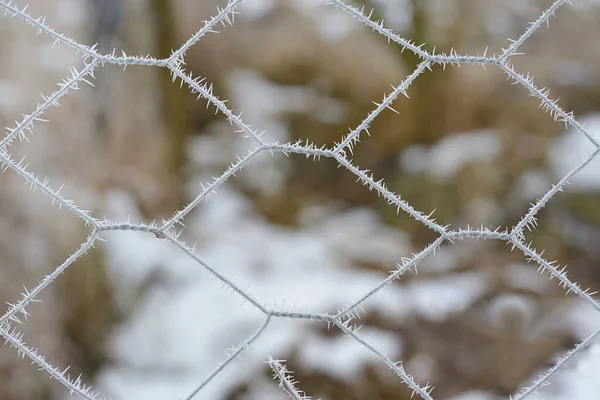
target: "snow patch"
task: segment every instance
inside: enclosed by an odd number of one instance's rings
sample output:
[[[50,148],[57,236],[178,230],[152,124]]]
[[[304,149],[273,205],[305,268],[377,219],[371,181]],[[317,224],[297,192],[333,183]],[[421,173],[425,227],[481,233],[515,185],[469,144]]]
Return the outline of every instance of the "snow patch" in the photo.
[[[446,137],[429,149],[422,146],[412,146],[403,151],[400,158],[402,168],[411,173],[426,172],[441,180],[446,180],[450,178],[465,166],[472,163],[489,161],[496,158],[500,155],[501,147],[500,139],[496,132],[491,130],[452,134]]]
[[[98,381],[105,391],[126,398],[143,397],[150,400],[176,395],[185,396],[226,359],[225,349],[236,346],[253,335],[266,319],[264,314],[207,270],[166,241],[159,241],[152,234],[117,232],[103,244],[113,276],[118,281],[138,286],[158,269],[163,277],[139,297],[134,316],[117,331],[110,347],[114,357],[126,366],[104,370]],[[270,225],[252,213],[248,203],[233,189],[224,184],[220,189],[218,198],[211,198],[204,202],[190,215],[184,235],[198,240],[195,254],[205,263],[268,309],[311,313],[334,312],[355,302],[378,285],[388,275],[382,272],[348,267],[353,257],[364,257],[370,250],[385,253],[382,245],[398,248],[382,258],[390,262],[397,253],[409,254],[408,244],[400,231],[394,235],[383,227],[374,214],[364,211],[334,215],[300,229],[287,229]],[[306,365],[319,366],[341,376],[352,377],[366,361],[373,361],[372,353],[348,338],[310,340],[316,321],[274,318],[262,335],[243,352],[243,358],[227,366],[202,392],[207,398],[222,398],[231,388],[264,366],[267,355],[282,359],[297,347]],[[482,274],[462,274],[458,276],[387,286],[362,304],[364,310],[378,310],[384,317],[397,318],[415,313],[436,321],[471,304],[486,288]],[[401,352],[401,338],[373,329],[363,331],[375,347],[392,356]],[[113,216],[138,218],[130,199],[121,194],[114,194],[110,203]],[[335,247],[344,244],[344,236],[348,245],[346,254]],[[131,376],[136,372],[146,376],[145,381]],[[124,285],[117,285],[117,291],[132,290]],[[151,380],[145,371],[156,371]]]

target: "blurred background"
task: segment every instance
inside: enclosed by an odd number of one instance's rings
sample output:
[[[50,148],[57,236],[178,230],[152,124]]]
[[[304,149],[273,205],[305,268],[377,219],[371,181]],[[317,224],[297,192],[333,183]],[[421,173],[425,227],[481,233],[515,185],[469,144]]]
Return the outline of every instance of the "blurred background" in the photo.
[[[110,232],[41,294],[42,303],[30,304],[28,321],[16,327],[53,365],[83,379],[109,398],[153,400],[186,396],[227,357],[226,350],[248,339],[265,321],[262,314],[175,247],[146,233]],[[186,217],[181,239],[196,246],[197,257],[251,293],[260,303],[289,310],[333,313],[358,299],[394,270],[397,263],[436,240],[436,233],[392,207],[331,160],[262,153]],[[595,149],[582,134],[554,121],[522,86],[514,85],[499,68],[465,65],[434,68],[420,76],[393,105],[398,114],[386,109],[354,148],[353,163],[382,180],[416,209],[455,229],[471,227],[509,228],[517,223],[532,203]],[[361,335],[393,360],[403,360],[405,369],[421,384],[432,383],[435,399],[490,400],[504,397],[527,385],[575,344],[600,327],[600,315],[527,262],[524,255],[502,242],[472,240],[444,246],[363,304]],[[95,71],[94,88],[83,83],[42,116],[50,122],[36,122],[29,142],[16,143],[8,149],[15,160],[26,156],[30,171],[50,179],[51,185],[95,216],[141,223],[168,218],[201,192],[201,183],[208,183],[254,146],[212,106],[172,80],[166,68],[107,65]],[[320,0],[246,0],[232,25],[205,36],[187,52],[185,69],[212,84],[214,92],[270,141],[306,140],[319,146],[333,144],[358,125],[383,97],[413,72],[420,59]],[[198,394],[197,399],[285,399],[266,363],[267,356],[286,360],[300,388],[316,399],[409,399],[412,393],[383,362],[337,329],[318,322],[275,319],[265,332]],[[225,5],[222,0],[32,0],[27,12],[82,44],[97,44],[100,51],[167,57]],[[460,54],[498,54],[553,2],[546,0],[357,0],[397,33],[438,52],[455,50]],[[600,139],[600,1],[576,0],[560,9],[549,25],[536,31],[513,59],[516,71],[533,75],[537,86],[551,89],[550,95]],[[0,174],[0,303],[14,302],[77,249],[90,232],[80,220],[28,186],[13,170]],[[569,277],[592,291],[600,289],[600,161],[594,160],[539,213],[538,228],[525,236],[546,258],[567,266]],[[82,68],[81,56],[16,18],[1,18],[0,27],[0,125],[11,129],[67,76],[71,66]],[[5,345],[0,348],[0,400],[68,398],[65,389]],[[597,399],[600,392],[600,347],[592,345],[531,399]]]

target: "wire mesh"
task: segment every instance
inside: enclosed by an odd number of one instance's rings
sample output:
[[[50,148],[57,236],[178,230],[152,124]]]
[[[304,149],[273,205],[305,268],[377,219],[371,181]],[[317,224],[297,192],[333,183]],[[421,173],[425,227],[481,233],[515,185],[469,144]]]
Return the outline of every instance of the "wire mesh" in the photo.
[[[553,196],[562,189],[569,180],[596,157],[600,149],[600,144],[572,114],[564,110],[551,98],[548,90],[537,88],[531,76],[517,72],[510,62],[534,31],[550,20],[558,9],[569,4],[569,0],[557,0],[526,28],[523,34],[497,55],[460,55],[453,51],[448,54],[426,51],[423,45],[407,40],[371,17],[364,9],[347,4],[340,0],[331,0],[327,4],[351,16],[385,38],[416,54],[422,60],[411,74],[382,99],[361,123],[332,147],[318,147],[312,144],[267,142],[260,131],[244,122],[225,102],[214,95],[210,83],[185,71],[183,60],[188,50],[204,36],[214,32],[218,25],[231,26],[243,0],[232,0],[167,58],[163,59],[114,53],[101,55],[96,49],[79,43],[57,32],[45,22],[45,17],[33,17],[27,11],[27,7],[19,8],[12,3],[0,0],[5,16],[17,18],[63,45],[74,48],[86,64],[81,70],[71,69],[71,74],[58,84],[59,89],[44,98],[42,102],[7,134],[0,142],[0,158],[5,169],[9,168],[18,174],[34,189],[39,189],[53,202],[75,214],[92,230],[86,241],[55,270],[30,289],[0,317],[0,333],[7,343],[70,391],[86,399],[101,398],[88,385],[51,365],[38,350],[28,345],[15,327],[28,314],[27,306],[62,273],[93,246],[103,232],[116,230],[146,232],[155,235],[157,239],[169,241],[264,314],[264,323],[255,333],[230,352],[228,357],[187,397],[192,398],[263,333],[275,318],[289,318],[314,320],[333,325],[375,354],[410,388],[423,399],[433,400],[431,385],[419,385],[404,368],[401,361],[394,361],[376,349],[376,345],[362,338],[353,322],[362,303],[438,249],[443,243],[466,239],[479,239],[504,241],[536,263],[569,292],[573,292],[600,312],[600,305],[589,292],[567,277],[566,271],[554,262],[543,259],[542,253],[525,242],[524,231],[535,229],[537,215]],[[288,312],[270,308],[260,303],[228,277],[206,263],[180,239],[175,225],[227,180],[250,163],[255,156],[263,152],[295,153],[315,158],[331,158],[354,175],[371,190],[375,191],[389,203],[437,233],[438,237],[421,251],[399,262],[395,271],[366,293],[357,295],[355,301],[335,314]],[[510,80],[526,89],[554,119],[575,128],[589,139],[593,153],[549,189],[528,211],[512,229],[492,230],[487,228],[451,230],[449,226],[441,226],[431,216],[419,212],[398,195],[387,189],[386,184],[352,163],[352,151],[375,118],[401,95],[406,95],[411,84],[434,65],[458,65],[467,63],[501,69]],[[47,109],[57,105],[60,99],[89,79],[107,63],[124,66],[139,65],[169,69],[173,80],[189,87],[192,92],[209,101],[237,128],[236,132],[254,143],[254,148],[234,163],[210,184],[206,185],[193,201],[161,224],[133,224],[126,222],[114,222],[82,209],[51,186],[47,179],[40,178],[27,170],[26,166],[12,158],[8,149],[15,139],[24,140]],[[511,398],[522,399],[537,390],[600,334],[598,330],[583,340],[537,379]],[[282,388],[291,398],[302,399],[307,398],[294,384],[283,362],[269,358],[268,362]]]

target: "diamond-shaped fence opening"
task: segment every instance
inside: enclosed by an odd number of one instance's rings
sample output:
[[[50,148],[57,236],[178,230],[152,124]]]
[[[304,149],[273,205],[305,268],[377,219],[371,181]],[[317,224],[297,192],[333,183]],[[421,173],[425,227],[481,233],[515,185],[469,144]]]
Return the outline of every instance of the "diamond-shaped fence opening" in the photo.
[[[88,226],[90,236],[70,257],[34,286],[26,289],[22,297],[14,302],[0,319],[0,334],[8,344],[71,392],[88,399],[99,397],[79,378],[70,378],[66,370],[62,371],[52,366],[39,351],[25,342],[20,331],[20,319],[49,285],[56,285],[60,274],[69,272],[69,266],[102,239],[106,231],[125,230],[157,240],[164,240],[179,250],[179,256],[205,270],[261,316],[261,323],[241,344],[230,351],[224,362],[203,377],[188,398],[203,394],[202,389],[222,374],[235,359],[257,343],[275,320],[300,319],[335,327],[387,366],[410,391],[425,399],[436,398],[432,386],[414,377],[409,369],[423,367],[423,362],[407,366],[378,349],[377,343],[365,338],[355,324],[362,304],[380,292],[389,283],[438,250],[456,245],[457,241],[477,239],[502,242],[524,255],[526,259],[537,264],[566,290],[600,312],[600,305],[593,295],[567,276],[566,271],[555,263],[544,258],[543,253],[525,242],[525,230],[535,228],[534,222],[541,210],[568,181],[582,171],[596,156],[600,148],[599,141],[569,112],[564,110],[546,89],[537,87],[532,77],[515,69],[510,62],[521,50],[524,43],[562,7],[568,7],[568,0],[556,0],[535,19],[518,38],[510,41],[500,54],[461,55],[454,51],[442,53],[407,39],[373,18],[365,9],[337,0],[329,1],[329,6],[356,19],[389,42],[393,42],[413,54],[414,70],[402,81],[396,84],[351,131],[332,146],[316,146],[308,142],[279,143],[268,140],[261,126],[254,127],[245,122],[241,113],[213,92],[212,83],[190,72],[185,65],[185,54],[204,36],[233,23],[237,8],[244,1],[233,0],[224,6],[184,43],[163,58],[156,58],[113,53],[107,54],[77,42],[53,29],[42,17],[33,17],[26,8],[1,0],[0,5],[7,15],[23,22],[60,44],[77,52],[85,62],[82,67],[75,69],[54,94],[44,97],[42,103],[0,141],[0,159],[4,167],[20,175],[24,182],[43,193],[52,202],[81,219],[81,226]],[[210,259],[209,246],[202,253],[182,241],[185,231],[179,231],[178,224],[212,193],[226,187],[226,181],[260,154],[267,154],[272,152],[330,159],[384,199],[392,207],[428,228],[434,239],[427,245],[397,261],[397,268],[386,280],[378,281],[363,293],[358,293],[354,300],[338,309],[306,312],[262,301],[232,275],[231,269],[205,260],[203,253]],[[423,79],[434,68],[466,64],[473,64],[501,70],[507,78],[539,100],[541,107],[557,120],[566,124],[588,139],[591,153],[553,185],[536,201],[518,223],[508,229],[457,227],[435,221],[435,213],[426,214],[419,210],[419,204],[409,204],[401,196],[390,191],[385,181],[358,166],[353,159],[352,150],[371,138],[365,137],[369,126],[382,111],[390,108],[397,97],[406,95],[413,83]],[[69,92],[70,88],[89,79],[93,70],[105,68],[106,64],[160,68],[170,73],[174,85],[179,84],[205,100],[230,122],[240,137],[244,137],[250,149],[219,176],[203,186],[193,199],[161,223],[139,224],[123,220],[115,221],[82,209],[43,178],[33,175],[22,162],[16,161],[11,154],[13,139],[28,137],[31,122],[42,117],[43,111]],[[514,397],[524,398],[546,384],[559,370],[591,343],[600,334],[600,330],[595,330]],[[307,398],[282,362],[269,357],[267,361],[283,391],[293,398]],[[518,307],[519,301],[500,298],[497,308]],[[283,261],[294,249],[290,245],[290,250],[275,257]],[[307,257],[305,263],[313,269],[316,261]],[[260,269],[261,259],[257,257],[252,268]],[[273,268],[273,258],[266,258],[262,263],[271,262],[266,268]],[[313,250],[327,252],[313,242]],[[286,232],[290,240],[302,240]],[[307,288],[305,296],[312,296]]]

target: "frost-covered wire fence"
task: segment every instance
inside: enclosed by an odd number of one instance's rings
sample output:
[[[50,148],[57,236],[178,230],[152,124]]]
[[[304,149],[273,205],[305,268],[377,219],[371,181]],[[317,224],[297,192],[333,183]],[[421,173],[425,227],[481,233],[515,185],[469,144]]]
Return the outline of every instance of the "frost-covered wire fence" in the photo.
[[[72,68],[70,76],[58,84],[59,89],[44,98],[34,111],[26,115],[0,142],[0,158],[5,169],[11,168],[35,189],[39,189],[54,203],[66,208],[83,220],[91,231],[87,240],[68,258],[34,287],[30,289],[0,317],[0,333],[7,343],[71,391],[86,399],[96,399],[100,396],[79,379],[71,379],[67,373],[54,367],[34,348],[25,343],[16,327],[27,314],[27,306],[47,287],[74,262],[88,251],[105,231],[118,230],[142,231],[155,235],[157,239],[168,240],[264,314],[264,322],[254,334],[230,352],[228,358],[198,385],[188,398],[193,398],[207,384],[261,335],[275,318],[309,319],[335,326],[375,354],[408,386],[423,399],[433,399],[431,385],[419,385],[404,368],[401,361],[395,361],[378,351],[376,343],[368,343],[359,333],[353,322],[357,317],[362,303],[431,254],[444,243],[465,239],[499,240],[523,252],[528,259],[535,262],[569,292],[573,292],[600,312],[600,304],[590,293],[568,278],[565,269],[543,258],[542,253],[525,242],[524,230],[536,228],[536,215],[558,191],[599,153],[600,145],[574,117],[572,113],[564,111],[551,97],[548,90],[536,86],[531,76],[516,72],[510,60],[532,33],[548,21],[560,7],[569,5],[569,0],[557,0],[534,21],[517,40],[512,40],[500,55],[482,56],[435,53],[398,35],[378,21],[373,21],[364,9],[351,6],[340,0],[330,0],[327,4],[351,16],[376,32],[419,56],[422,60],[411,74],[382,99],[361,123],[331,148],[317,147],[311,144],[266,142],[260,131],[248,125],[222,100],[213,94],[211,84],[185,71],[183,60],[187,50],[206,34],[213,33],[218,25],[232,25],[242,0],[232,0],[169,57],[165,59],[112,54],[100,54],[95,48],[83,45],[57,32],[45,22],[44,17],[32,17],[25,8],[19,8],[7,1],[0,0],[5,16],[19,18],[38,31],[53,38],[55,43],[73,47],[82,57],[86,65],[80,71]],[[374,190],[390,204],[438,233],[439,237],[420,252],[399,261],[395,271],[366,293],[358,293],[355,301],[335,314],[298,313],[269,308],[257,301],[231,279],[218,271],[218,266],[209,266],[179,238],[175,225],[229,178],[246,166],[258,154],[264,151],[301,154],[312,158],[329,157],[351,172],[367,187]],[[362,134],[368,132],[371,123],[386,108],[392,109],[392,102],[401,95],[405,95],[412,82],[436,64],[460,65],[466,63],[478,64],[484,68],[500,68],[514,83],[522,86],[540,101],[540,105],[555,119],[575,128],[589,139],[592,153],[585,161],[575,167],[536,202],[514,227],[505,230],[485,228],[451,230],[449,226],[441,226],[431,217],[416,210],[398,195],[387,189],[385,183],[352,163],[352,152]],[[205,99],[223,113],[244,137],[254,142],[256,147],[233,163],[221,176],[205,186],[195,199],[161,224],[132,224],[128,222],[113,222],[104,217],[93,216],[92,212],[80,208],[72,201],[63,197],[46,179],[40,178],[27,170],[26,166],[12,158],[8,149],[15,139],[24,140],[31,133],[35,122],[40,120],[45,111],[83,82],[89,83],[95,71],[106,64],[139,65],[168,68],[174,81],[187,85],[192,92]],[[575,355],[581,351],[600,334],[598,329],[561,358],[536,380],[513,397],[521,400],[541,387]],[[300,399],[307,398],[296,386],[282,362],[269,358],[268,362],[283,389],[292,398]]]

